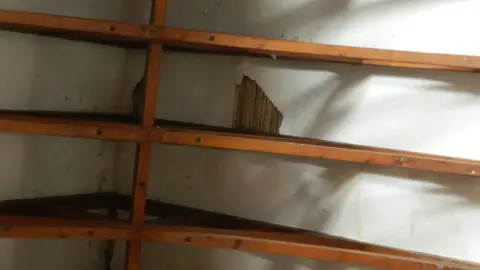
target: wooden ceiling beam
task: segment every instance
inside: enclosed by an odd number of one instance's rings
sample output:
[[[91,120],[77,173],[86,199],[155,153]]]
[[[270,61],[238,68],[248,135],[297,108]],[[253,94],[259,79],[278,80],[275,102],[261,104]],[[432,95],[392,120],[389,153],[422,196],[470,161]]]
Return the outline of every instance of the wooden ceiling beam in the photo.
[[[346,144],[310,139],[283,136],[251,135],[225,131],[218,131],[166,126],[153,130],[151,136],[153,140],[166,144],[225,149],[248,151],[313,158],[343,161],[366,164],[383,165],[404,168],[475,176],[480,175],[480,161],[455,158],[388,149]]]
[[[310,61],[322,61],[395,67],[413,68],[470,72],[478,72],[480,68],[480,57],[474,56],[428,53],[354,47],[301,42],[285,40],[227,34],[165,27],[160,37],[164,43],[173,47],[207,51],[215,53],[227,54],[232,53],[253,56],[264,56],[268,57]]]
[[[14,216],[0,216],[0,238],[54,238],[65,239],[69,238],[78,239],[105,239],[128,240],[131,235],[130,225],[124,222],[106,221],[88,221],[72,220],[45,218],[22,217]]]
[[[80,138],[101,139],[125,141],[142,141],[148,139],[148,131],[140,127],[134,125],[109,122],[66,119],[61,119],[53,117],[45,117],[4,114],[0,113],[0,132],[59,136]]]
[[[425,254],[404,251],[360,242],[301,229],[277,225],[228,215],[209,211],[165,203],[152,200],[147,200],[145,213],[150,216],[155,216],[159,218],[158,220],[150,220],[147,224],[149,229],[168,228],[181,228],[187,230],[198,228],[208,229],[212,231],[221,230],[232,233],[234,232],[249,233],[253,235],[260,235],[263,233],[275,233],[272,235],[281,236],[287,242],[301,243],[357,251],[369,252],[379,254],[386,256],[396,256],[427,261],[434,261],[441,265],[446,262],[469,267],[477,265],[462,261],[443,258]],[[126,203],[129,196],[121,195],[117,195],[122,198],[123,204],[116,205],[121,209],[126,210]]]
[[[457,261],[425,255],[420,256],[412,253],[401,251],[380,252],[382,248],[368,244],[362,244],[364,248],[354,249],[329,245],[322,240],[318,240],[314,236],[310,236],[287,233],[280,233],[234,230],[224,230],[204,228],[165,226],[147,226],[142,232],[143,241],[220,248],[251,252],[282,255],[326,261],[370,266],[393,270],[435,270],[439,269],[458,270],[469,270],[478,269],[479,265],[471,263]]]
[[[88,114],[83,116],[79,114],[66,115],[51,113],[47,116],[35,115],[27,115],[23,113],[0,113],[0,132],[4,132],[84,138],[142,142],[153,142],[178,145],[249,151],[302,157],[343,161],[366,164],[381,165],[429,171],[476,176],[480,176],[480,161],[388,149],[355,145],[303,138],[284,136],[275,136],[260,134],[246,134],[232,129],[218,128],[192,124],[157,121],[155,127],[128,124],[129,118],[117,115],[107,117],[102,115]]]
[[[18,11],[0,10],[0,29],[7,30],[30,33],[51,35],[69,39],[74,39],[103,42],[111,42],[118,45],[124,44],[141,43],[147,43],[160,33],[160,29],[152,28],[150,26],[138,24],[115,21],[108,21],[69,17]]]
[[[132,236],[130,240],[127,244],[125,259],[125,270],[140,270],[142,241],[141,234],[145,219],[145,207],[147,196],[147,189],[151,160],[151,154],[153,147],[153,142],[149,140],[138,143],[137,148],[131,203],[131,212],[130,219],[132,226]],[[140,106],[141,115],[139,115],[141,126],[150,131],[155,122],[156,109],[160,74],[159,75],[162,56],[162,44],[158,41],[149,43],[148,47],[144,77],[144,85],[141,108]],[[165,24],[166,4],[166,0],[153,0],[152,3],[150,27],[160,29]]]
[[[323,61],[384,66],[470,72],[478,72],[480,68],[480,57],[476,56],[441,54],[366,48],[310,43],[285,40],[246,36],[164,27],[160,24],[144,25],[132,23],[87,19],[18,11],[0,10],[0,29],[24,32],[37,33],[57,36],[65,38],[84,39],[89,41],[126,43],[142,43],[146,49],[148,42],[160,42],[174,47],[226,54],[236,54],[311,61]],[[165,17],[160,13],[161,21]]]

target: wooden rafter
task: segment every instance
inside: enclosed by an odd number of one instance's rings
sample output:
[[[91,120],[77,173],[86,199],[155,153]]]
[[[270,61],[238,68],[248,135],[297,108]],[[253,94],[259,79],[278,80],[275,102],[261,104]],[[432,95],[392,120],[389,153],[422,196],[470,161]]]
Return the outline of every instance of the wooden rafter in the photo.
[[[426,256],[421,256],[401,251],[388,253],[379,252],[377,246],[364,244],[364,249],[352,249],[328,245],[310,236],[287,233],[260,232],[236,230],[226,230],[203,228],[166,226],[147,226],[142,232],[142,237],[145,241],[198,246],[212,247],[245,251],[290,256],[336,262],[340,262],[378,267],[386,269],[399,270],[409,269],[414,270],[435,270],[439,269],[460,270],[469,270],[478,269],[478,265],[469,263],[457,262],[446,259]]]
[[[53,117],[43,117],[8,114],[0,113],[0,132],[19,133],[28,134],[61,136],[82,138],[103,139],[129,141],[141,141],[146,139],[148,135],[147,131],[140,127],[133,125],[111,122],[93,121],[66,119],[60,119]]]
[[[139,43],[146,43],[153,38],[153,33],[156,32],[158,36],[158,29],[153,29],[146,25],[113,21],[108,21],[69,17],[17,11],[0,10],[0,29],[40,34],[50,35],[63,38],[76,39],[121,45],[129,45]]]
[[[357,163],[388,166],[428,171],[476,176],[480,176],[480,161],[390,149],[338,143],[313,139],[285,136],[275,136],[264,134],[247,133],[232,129],[157,120],[154,128],[150,125],[140,126],[127,123],[133,120],[124,115],[86,114],[53,112],[28,114],[24,112],[0,112],[0,132],[8,132],[86,138],[131,141],[137,142],[170,144],[199,147],[205,147],[246,151],[295,156],[308,158],[338,160]],[[151,106],[147,106],[150,114],[154,112]],[[144,119],[147,123],[151,123],[152,117]]]
[[[131,235],[130,225],[124,222],[104,221],[86,221],[44,218],[23,217],[13,216],[0,216],[0,238],[82,238],[86,239],[91,238],[128,240]]]
[[[99,42],[133,42],[146,44],[155,41],[180,48],[207,51],[217,53],[230,53],[256,56],[260,55],[299,60],[316,61],[328,61],[348,63],[397,67],[430,69],[469,72],[476,72],[480,70],[480,57],[474,56],[426,53],[329,45],[245,36],[164,27],[160,24],[143,25],[139,24],[86,19],[33,13],[14,11],[0,10],[0,29],[57,35],[61,37],[92,40]],[[165,15],[160,11],[155,11],[159,21],[163,21]],[[164,3],[155,10],[164,10]]]
[[[413,169],[469,175],[480,175],[480,161],[432,155],[403,151],[346,144],[310,139],[283,136],[251,135],[233,132],[223,129],[219,131],[206,130],[201,128],[191,129],[187,127],[171,127],[165,126],[153,131],[151,135],[152,139],[165,144],[169,144],[249,151],[276,154],[344,161],[367,164],[384,165]]]
[[[153,145],[152,141],[145,141],[138,144],[135,165],[135,176],[133,184],[131,214],[131,221],[133,228],[132,237],[127,244],[125,260],[126,270],[140,270],[140,256],[142,244],[141,233],[145,218],[145,208],[148,178],[151,155]],[[148,47],[145,72],[145,93],[141,116],[141,126],[147,129],[152,128],[155,121],[157,93],[159,84],[159,73],[162,49],[161,43],[156,42],[151,42]],[[150,27],[159,27],[163,26],[165,20],[166,4],[166,0],[153,0],[153,5],[151,15]]]
[[[14,11],[0,10],[0,29],[123,46],[140,46],[148,50],[145,74],[146,88],[140,126],[131,117],[118,115],[64,113],[52,112],[0,112],[0,132],[5,132],[138,142],[132,197],[109,193],[9,201],[0,203],[0,237],[27,238],[94,238],[128,241],[125,269],[136,270],[140,268],[141,241],[223,248],[367,265],[391,269],[479,269],[480,265],[371,245],[245,219],[146,200],[150,158],[153,143],[158,143],[249,151],[314,158],[318,158],[476,176],[480,174],[480,161],[469,160],[395,150],[344,144],[301,138],[239,133],[234,130],[155,121],[155,111],[162,44],[170,48],[183,50],[312,61],[326,61],[356,64],[469,72],[480,72],[480,57],[374,49],[308,43],[164,27],[166,0],[154,0],[150,25],[78,18]],[[99,208],[130,210],[131,222],[116,221],[85,211]],[[144,224],[145,215],[154,215],[160,218],[149,225]],[[30,217],[18,217],[25,213]]]
[[[205,246],[238,250],[300,257],[330,261],[341,261],[349,263],[381,267],[388,269],[434,269],[441,267],[445,269],[478,269],[479,265],[472,263],[378,246],[308,231],[260,222],[213,212],[158,202],[151,200],[146,200],[145,214],[159,217],[158,221],[152,221],[138,230],[138,237],[142,241],[198,246]],[[132,225],[124,222],[108,221],[83,221],[63,219],[30,218],[3,216],[0,219],[0,237],[31,238],[96,238],[116,240],[134,240],[133,229]],[[46,202],[53,205],[64,204],[68,207],[85,210],[110,207],[119,210],[131,210],[129,206],[130,196],[111,193],[91,194],[5,201],[0,202],[0,211],[13,204],[25,203]]]
[[[164,28],[162,38],[166,44],[188,48],[223,53],[229,53],[242,54],[256,56],[260,55],[297,60],[316,61],[325,61],[384,66],[429,69],[474,72],[480,70],[480,57],[474,56],[451,55],[377,49],[320,44],[246,36],[245,36],[172,28]]]

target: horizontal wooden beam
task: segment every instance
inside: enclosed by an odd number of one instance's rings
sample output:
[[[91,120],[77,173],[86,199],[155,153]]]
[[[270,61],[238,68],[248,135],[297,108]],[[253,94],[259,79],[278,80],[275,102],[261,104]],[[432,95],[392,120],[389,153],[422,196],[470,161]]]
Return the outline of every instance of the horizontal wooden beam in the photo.
[[[189,49],[200,50],[204,50],[216,53],[230,53],[257,56],[261,55],[276,58],[283,58],[299,60],[316,61],[325,61],[384,66],[428,69],[470,72],[476,72],[480,70],[480,57],[476,56],[452,55],[389,50],[365,48],[320,44],[274,39],[209,32],[181,29],[167,27],[163,29],[162,40],[165,44]]]
[[[147,226],[142,232],[143,241],[221,248],[261,253],[274,254],[329,261],[378,267],[383,269],[400,270],[409,269],[413,270],[462,269],[469,270],[478,269],[479,265],[471,263],[454,261],[447,259],[424,255],[420,258],[415,254],[402,251],[387,253],[378,252],[381,248],[374,245],[363,244],[365,248],[357,250],[327,245],[318,241],[314,237],[287,233],[258,232],[235,230],[224,230],[201,228],[165,226]]]
[[[61,37],[103,42],[108,41],[122,43],[146,43],[156,37],[158,39],[161,29],[155,28],[145,25],[114,21],[108,21],[78,18],[52,15],[6,10],[0,10],[0,29],[17,31],[31,33],[35,33],[53,35],[58,35]]]
[[[71,137],[82,138],[101,139],[127,141],[142,141],[148,139],[148,130],[134,125],[109,122],[66,119],[62,119],[51,117],[44,117],[17,115],[0,113],[0,132],[20,133],[27,134],[47,135]]]
[[[295,244],[299,242],[337,248],[376,253],[386,255],[414,258],[425,261],[435,261],[441,264],[447,259],[424,254],[410,252],[388,248],[331,236],[324,234],[289,227],[281,226],[234,216],[182,206],[151,200],[147,200],[146,205],[146,214],[150,216],[158,216],[159,220],[152,220],[147,223],[154,226],[148,226],[147,230],[162,228],[179,228],[190,230],[201,227],[205,229],[222,230],[225,232],[238,232],[254,234],[267,233],[280,233],[285,241],[293,239]],[[113,207],[119,210],[130,211],[131,196],[114,193],[93,193],[95,194],[73,195],[39,198],[35,199],[12,200],[0,202],[0,212],[11,204],[26,203],[30,204],[47,202],[56,205],[64,205],[66,208],[79,210],[98,209],[106,207]],[[464,265],[470,265],[469,263],[455,260],[448,260],[448,262]],[[22,218],[20,224],[25,222]]]
[[[480,71],[480,57],[474,56],[427,53],[376,49],[320,44],[246,36],[163,27],[122,22],[86,19],[8,10],[0,10],[0,29],[54,35],[66,38],[85,39],[90,41],[109,42],[143,43],[145,45],[151,41],[158,41],[176,47],[226,54],[230,53],[257,56],[313,61],[328,61],[348,63],[398,67],[474,72]]]
[[[125,240],[129,239],[131,234],[130,225],[123,222],[105,221],[84,221],[44,218],[20,217],[0,216],[0,238],[56,238],[65,239],[69,238],[80,239],[112,239]]]
[[[476,176],[480,175],[480,161],[440,156],[388,149],[338,143],[295,137],[246,134],[229,129],[222,129],[182,123],[170,124],[157,121],[158,128],[141,127],[137,125],[114,122],[110,120],[102,120],[91,115],[80,117],[78,113],[70,118],[60,116],[34,116],[17,113],[0,113],[0,132],[6,132],[86,138],[128,141],[146,141],[151,140],[166,144],[170,144],[249,151],[313,158],[327,159],[359,163],[392,166],[403,168]],[[114,119],[125,119],[118,116]]]
[[[327,159],[367,164],[383,165],[422,170],[468,175],[476,176],[480,175],[480,161],[454,158],[381,148],[368,147],[301,138],[281,136],[249,135],[224,131],[220,132],[196,129],[162,127],[152,131],[151,136],[153,140],[166,144],[180,145],[250,151],[313,158]]]

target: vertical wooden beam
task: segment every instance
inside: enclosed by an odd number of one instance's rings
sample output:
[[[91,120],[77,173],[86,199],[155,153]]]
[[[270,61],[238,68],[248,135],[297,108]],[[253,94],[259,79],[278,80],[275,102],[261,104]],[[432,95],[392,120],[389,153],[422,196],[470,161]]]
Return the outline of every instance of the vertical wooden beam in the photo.
[[[145,218],[145,209],[150,160],[152,148],[152,143],[150,139],[139,144],[137,149],[132,199],[131,220],[133,230],[131,239],[127,244],[125,267],[126,270],[140,270],[140,257],[142,243],[140,234]],[[151,127],[154,125],[156,109],[156,102],[159,83],[159,76],[162,48],[161,43],[152,41],[149,45],[145,71],[145,88],[144,104],[142,114],[142,126],[147,127]],[[153,0],[152,9],[151,26],[164,26],[166,7],[166,0]]]

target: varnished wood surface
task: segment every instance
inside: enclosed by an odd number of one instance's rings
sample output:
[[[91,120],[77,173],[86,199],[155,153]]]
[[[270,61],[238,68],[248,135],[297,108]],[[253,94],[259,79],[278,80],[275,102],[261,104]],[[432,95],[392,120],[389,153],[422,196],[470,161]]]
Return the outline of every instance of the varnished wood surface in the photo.
[[[161,33],[160,29],[151,28],[150,26],[138,24],[115,21],[109,21],[88,19],[26,12],[5,10],[0,10],[0,29],[32,33],[48,34],[59,37],[102,42],[110,41],[119,45],[135,43],[146,43]]]
[[[479,269],[478,265],[391,249],[345,240],[320,238],[308,233],[237,219],[236,229],[228,228],[235,218],[222,217],[222,222],[215,220],[218,216],[199,216],[206,219],[181,219],[164,217],[161,221],[167,224],[144,227],[146,196],[151,147],[153,142],[200,147],[208,147],[337,160],[476,176],[480,171],[480,162],[476,161],[386,149],[342,144],[299,138],[236,133],[231,130],[206,130],[199,127],[167,127],[153,128],[158,81],[158,75],[162,44],[186,50],[203,51],[214,53],[233,54],[312,61],[328,61],[345,63],[469,72],[478,72],[480,68],[480,57],[399,51],[317,44],[163,27],[166,4],[164,0],[156,0],[152,13],[153,19],[150,25],[87,19],[14,11],[0,10],[0,29],[53,36],[62,38],[91,41],[105,44],[141,46],[148,49],[146,75],[147,85],[143,114],[139,125],[135,125],[129,120],[112,120],[48,116],[7,114],[0,112],[0,132],[6,132],[139,142],[132,200],[132,218],[129,223],[86,219],[94,218],[76,210],[68,213],[65,209],[38,204],[34,210],[46,215],[52,214],[55,218],[43,218],[0,216],[0,237],[27,238],[92,238],[128,240],[126,266],[127,270],[140,270],[141,241],[147,241],[233,249],[254,252],[284,255],[373,266],[390,269]],[[22,209],[25,205],[4,205],[4,210],[9,214]],[[55,217],[81,216],[84,221],[59,219]],[[199,228],[191,226],[221,226],[226,228]],[[71,200],[73,206],[80,201]]]
[[[344,161],[367,164],[384,165],[413,169],[469,175],[476,176],[480,174],[480,161],[454,158],[388,149],[361,146],[315,140],[311,139],[288,137],[259,135],[250,135],[234,133],[196,130],[192,129],[162,128],[152,131],[151,139],[167,144],[181,145],[250,151],[294,156],[325,159]]]
[[[477,264],[379,246],[297,229],[275,225],[217,213],[148,200],[146,204],[146,213],[161,218],[157,221],[138,228],[138,241],[132,241],[129,250],[131,255],[140,254],[142,241],[233,249],[251,252],[255,252],[293,256],[324,260],[337,261],[381,267],[385,269],[398,269],[408,267],[404,269],[430,269],[434,266],[441,266],[445,269],[479,269]],[[132,240],[134,228],[129,223],[114,221],[84,221],[60,219],[33,218],[2,216],[0,220],[0,237],[33,238],[92,238]],[[13,203],[32,203],[36,201],[47,202],[65,202],[69,205],[74,205],[76,209],[96,209],[100,207],[113,207],[118,210],[131,210],[128,206],[129,196],[112,193],[91,194],[8,201],[0,202],[0,210]],[[134,261],[139,262],[135,256],[131,266],[135,267]],[[91,199],[98,201],[92,204]]]
[[[233,35],[229,34],[163,27],[161,24],[145,25],[131,23],[96,20],[5,10],[0,10],[0,28],[10,30],[26,32],[38,32],[58,34],[62,37],[80,36],[100,41],[104,40],[136,42],[146,44],[153,41],[188,49],[199,49],[213,52],[243,54],[255,56],[262,55],[270,57],[314,61],[325,61],[397,67],[460,71],[465,72],[476,72],[480,70],[480,56],[455,55],[415,52],[365,48],[309,43],[257,37]],[[155,11],[162,21],[165,15],[160,11]],[[164,9],[164,5],[162,4],[159,9]]]
[[[173,28],[168,27],[163,29],[162,38],[166,44],[188,48],[204,50],[223,53],[242,53],[248,55],[262,55],[275,58],[283,58],[299,60],[318,61],[325,61],[397,67],[429,69],[445,70],[469,72],[476,72],[480,70],[480,57],[476,56],[452,55],[401,51],[330,45],[301,42],[284,40],[226,34]]]
[[[157,128],[127,124],[95,119],[109,119],[108,117],[115,119],[128,119],[121,116],[107,116],[97,117],[93,115],[84,116],[68,113],[66,118],[62,113],[49,112],[47,116],[32,116],[21,112],[15,113],[0,113],[0,132],[7,132],[98,139],[133,141],[150,143],[152,141],[157,143],[248,151],[312,158],[326,159],[369,164],[391,166],[412,169],[476,176],[480,175],[480,161],[388,149],[340,143],[304,138],[260,134],[240,132],[238,130],[164,121],[156,121]]]
[[[135,165],[135,177],[133,182],[131,220],[133,230],[131,238],[127,245],[125,260],[126,270],[141,270],[141,252],[142,244],[140,231],[143,227],[145,216],[145,208],[147,192],[147,188],[153,143],[149,140],[138,144]],[[147,129],[152,128],[155,120],[160,71],[160,67],[162,52],[162,45],[157,41],[149,43],[144,77],[145,79],[145,95],[143,101],[141,120],[141,125]],[[153,0],[152,5],[150,27],[159,27],[163,26],[165,20],[166,6],[166,0]]]
[[[28,134],[61,136],[81,138],[102,139],[128,141],[142,141],[148,138],[148,131],[133,125],[110,122],[90,121],[83,120],[61,119],[53,117],[43,117],[7,114],[0,113],[0,132],[19,133]]]
[[[162,226],[151,227],[145,228],[142,232],[142,237],[145,241],[187,245],[212,247],[239,250],[244,251],[291,256],[335,262],[341,262],[360,265],[365,265],[383,268],[381,269],[402,270],[408,269],[411,270],[466,269],[465,270],[479,269],[479,265],[471,263],[456,262],[441,258],[424,256],[421,260],[413,254],[401,251],[397,254],[389,254],[369,251],[369,249],[357,250],[320,244],[313,238],[307,238],[303,235],[299,235],[282,233],[256,232],[236,230],[224,230],[186,227]]]
[[[40,218],[8,216],[0,216],[0,238],[59,238],[64,239],[68,238],[83,239],[88,239],[92,238],[99,239],[111,239],[126,240],[130,238],[131,232],[130,225],[122,222],[105,221],[86,221],[44,218]]]

